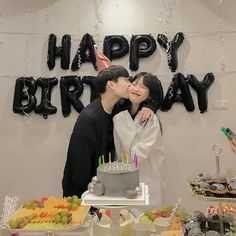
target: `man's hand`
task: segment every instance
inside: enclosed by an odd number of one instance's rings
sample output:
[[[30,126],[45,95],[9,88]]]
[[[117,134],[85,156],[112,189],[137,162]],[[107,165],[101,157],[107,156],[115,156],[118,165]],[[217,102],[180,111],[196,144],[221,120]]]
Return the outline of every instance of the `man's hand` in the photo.
[[[229,140],[229,144],[231,148],[231,149],[235,154],[236,152],[236,139],[231,139],[233,140]]]
[[[138,116],[141,123],[142,122],[149,120],[152,120],[154,116],[154,112],[150,109],[146,107],[144,107],[138,112]]]

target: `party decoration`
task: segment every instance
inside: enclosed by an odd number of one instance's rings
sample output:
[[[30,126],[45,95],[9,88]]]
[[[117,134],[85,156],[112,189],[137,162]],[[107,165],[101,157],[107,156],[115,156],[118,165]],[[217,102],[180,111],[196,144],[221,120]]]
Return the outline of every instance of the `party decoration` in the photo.
[[[19,77],[21,78],[17,78],[15,85],[14,99],[13,102],[13,111],[16,113],[23,115],[29,113],[33,111],[37,101],[36,100],[35,94],[36,92],[36,84],[34,79],[32,78],[34,77]],[[25,102],[26,100],[26,104]]]
[[[82,79],[82,81],[83,83],[88,85],[90,88],[90,102],[91,102],[100,96],[100,93],[96,85],[97,78],[93,76],[84,76]]]
[[[163,34],[158,34],[157,39],[157,40],[160,45],[160,46],[164,48],[167,54],[168,65],[172,72],[175,72],[178,66],[177,50],[182,44],[184,40],[184,35],[181,31],[174,36],[174,37],[172,41],[168,41],[168,38]]]
[[[19,197],[15,195],[14,197],[6,196],[5,195],[4,202],[2,212],[1,218],[0,221],[0,233],[2,228],[2,227],[6,225],[13,213],[16,211],[19,200]]]
[[[168,89],[161,108],[162,111],[166,111],[170,110],[174,102],[182,102],[184,105],[187,111],[194,111],[195,107],[193,101],[190,91],[187,79],[185,78],[183,74],[179,73],[177,73],[173,78],[171,83]]]
[[[139,58],[144,58],[148,57],[152,55],[156,49],[156,44],[155,39],[150,35],[144,34],[142,35],[133,35],[131,39],[130,46],[130,63],[129,68],[133,71],[137,71],[139,67]]]
[[[112,62],[98,49],[96,45],[95,44],[94,49],[96,58],[96,62],[97,68],[99,72],[106,68],[110,67],[111,65],[112,67]]]
[[[57,108],[51,104],[51,94],[52,88],[58,84],[58,82],[57,78],[53,77],[55,78],[38,78],[36,82],[37,85],[41,87],[42,91],[41,99],[41,103],[37,106],[34,108],[34,112],[37,114],[43,115],[44,119],[47,119],[48,115],[51,115],[56,113],[57,112]]]
[[[127,40],[124,36],[118,35],[109,35],[104,38],[103,47],[103,53],[111,60],[120,58],[124,56],[128,53],[129,49],[129,44]]]
[[[84,88],[83,84],[80,77],[76,76],[65,76],[61,78],[60,82],[61,98],[62,112],[64,117],[67,117],[71,112],[71,107],[70,105],[72,104],[76,111],[79,113],[83,110],[84,106],[82,102],[80,101],[79,97],[82,95]]]
[[[83,62],[92,62],[93,65],[96,70],[96,61],[94,49],[95,42],[93,38],[90,34],[86,33],[83,37],[80,43],[79,48],[76,54],[72,63],[71,69],[74,71],[78,70]]]
[[[192,88],[196,91],[198,99],[198,106],[201,113],[203,113],[207,111],[207,107],[208,103],[207,94],[208,89],[209,89],[214,81],[214,77],[213,73],[207,73],[202,81],[198,81],[196,77],[193,75],[188,75],[188,82]]]
[[[69,35],[64,35],[62,38],[62,45],[61,47],[57,47],[56,44],[57,38],[55,34],[50,34],[48,44],[48,55],[47,62],[49,70],[52,70],[55,66],[55,61],[56,57],[61,57],[61,68],[64,69],[69,69],[70,61],[71,42],[71,36]]]

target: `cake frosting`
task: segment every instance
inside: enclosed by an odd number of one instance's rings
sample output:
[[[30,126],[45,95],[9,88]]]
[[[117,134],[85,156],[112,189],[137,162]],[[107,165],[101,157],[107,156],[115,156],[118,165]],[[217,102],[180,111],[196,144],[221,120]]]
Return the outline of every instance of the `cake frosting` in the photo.
[[[138,196],[139,180],[139,169],[134,166],[133,164],[129,164],[121,162],[108,162],[110,163],[105,163],[101,165],[97,168],[97,176],[93,178],[91,182],[88,187],[89,191],[97,195],[102,195],[119,197],[123,197],[134,198],[134,191]]]

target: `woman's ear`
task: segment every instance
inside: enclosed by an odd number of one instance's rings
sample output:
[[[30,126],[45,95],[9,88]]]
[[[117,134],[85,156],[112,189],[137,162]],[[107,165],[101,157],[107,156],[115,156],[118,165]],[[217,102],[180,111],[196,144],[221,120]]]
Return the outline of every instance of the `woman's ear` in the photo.
[[[107,80],[107,87],[111,89],[114,89],[114,82],[109,80],[108,82]]]

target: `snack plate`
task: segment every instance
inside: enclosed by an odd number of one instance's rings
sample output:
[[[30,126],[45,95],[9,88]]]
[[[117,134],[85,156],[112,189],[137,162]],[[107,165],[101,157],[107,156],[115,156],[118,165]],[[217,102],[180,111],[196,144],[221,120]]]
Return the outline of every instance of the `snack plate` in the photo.
[[[178,230],[174,230],[164,231],[166,232],[170,232],[168,233],[172,232],[173,234],[170,235],[181,236],[184,236],[184,226],[182,221],[180,221],[180,229]],[[151,233],[156,233],[155,227],[155,223],[154,222],[150,224],[149,223],[145,223],[144,221],[141,220],[141,217],[145,214],[141,214],[138,218],[138,222],[144,223],[144,224],[148,224],[150,227],[150,228]],[[161,236],[163,234],[162,232]],[[167,234],[169,235],[171,234]]]
[[[154,233],[155,233],[155,223],[154,222],[150,223],[152,222],[148,223],[147,223],[141,220],[141,219],[144,215],[144,213],[143,213],[139,216],[138,217],[138,222],[146,224],[150,226],[150,231]]]
[[[192,194],[195,197],[203,200],[212,201],[219,201],[232,202],[236,202],[236,198],[219,197],[211,197],[204,195],[204,191],[201,192],[200,189],[198,190],[194,188],[191,184],[192,181],[191,180],[187,180],[186,184],[187,184],[189,190]]]
[[[54,223],[50,222],[48,222],[34,223],[38,225],[41,224],[42,226],[42,228],[35,228],[34,230],[33,226],[29,229],[11,229],[9,225],[8,224],[6,225],[11,233],[30,232],[39,232],[58,231],[70,231],[82,229],[81,230],[90,226],[91,222],[92,219],[90,215],[88,215],[88,214],[90,207],[88,206],[80,224],[78,223],[72,224],[68,224],[68,227],[62,224],[57,224],[52,226],[54,227],[50,227]],[[11,218],[20,211],[22,207],[21,206],[11,217]]]

